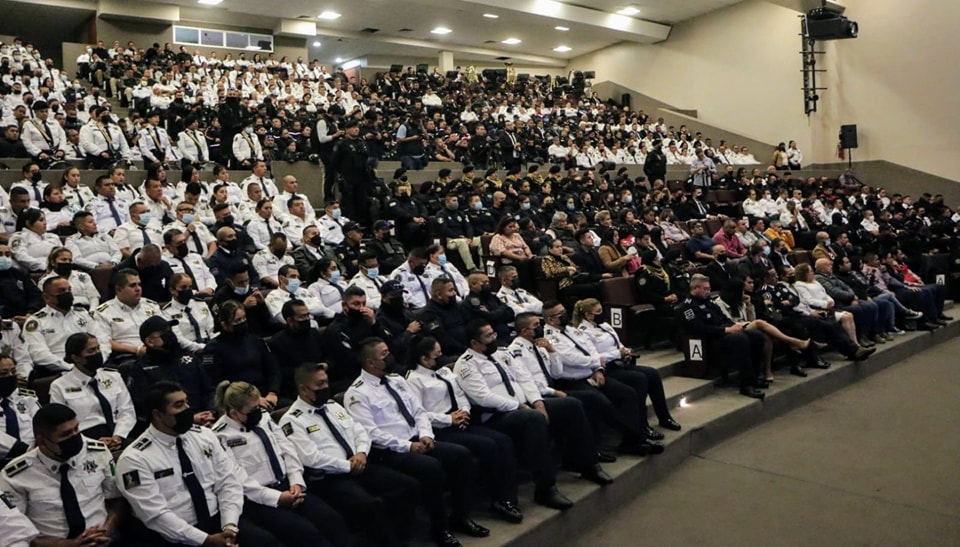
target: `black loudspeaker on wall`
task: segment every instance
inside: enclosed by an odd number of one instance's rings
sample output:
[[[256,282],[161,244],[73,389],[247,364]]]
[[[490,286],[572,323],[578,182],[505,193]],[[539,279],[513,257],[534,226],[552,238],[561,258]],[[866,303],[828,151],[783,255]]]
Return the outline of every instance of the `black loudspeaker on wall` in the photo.
[[[841,148],[846,149],[854,149],[858,148],[858,142],[857,127],[854,123],[853,125],[841,125],[840,138]]]
[[[628,107],[632,106],[631,105],[631,95],[628,93],[623,93],[621,96],[621,106]]]

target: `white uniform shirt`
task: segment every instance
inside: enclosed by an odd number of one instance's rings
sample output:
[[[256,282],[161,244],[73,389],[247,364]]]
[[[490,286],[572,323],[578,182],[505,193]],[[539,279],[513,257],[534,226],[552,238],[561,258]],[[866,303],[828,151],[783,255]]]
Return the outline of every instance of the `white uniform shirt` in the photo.
[[[23,514],[27,516],[42,535],[54,538],[66,538],[69,532],[60,492],[61,475],[59,467],[65,463],[44,456],[37,447],[8,464],[0,475],[0,487]],[[66,462],[70,469],[67,476],[76,493],[78,503],[88,528],[103,526],[107,518],[106,500],[118,498],[119,494],[115,481],[113,459],[105,444],[98,441],[84,438],[84,446],[78,455]],[[5,529],[4,540],[8,537]]]
[[[382,296],[380,292],[380,288],[388,279],[382,276],[378,276],[374,280],[361,271],[348,281],[347,286],[356,286],[364,290],[367,299],[366,303],[367,307],[375,310],[379,309],[382,301]]]
[[[219,418],[212,428],[223,445],[244,472],[243,484],[245,497],[253,502],[270,507],[278,507],[281,491],[269,487],[279,482],[272,469],[268,453],[262,440],[254,431],[224,415]],[[264,431],[284,475],[291,485],[306,486],[303,476],[303,467],[293,445],[281,431],[280,426],[273,422],[269,414],[263,412],[258,427]]]
[[[91,377],[75,368],[52,382],[50,386],[50,402],[66,405],[76,413],[80,423],[79,429],[83,431],[96,426],[104,425],[106,421],[99,401],[90,383],[96,381],[100,393],[108,402],[113,413],[112,418],[115,424],[113,435],[126,438],[136,424],[137,419],[132,400],[122,377],[118,372],[101,368]]]
[[[31,542],[39,535],[39,532],[30,520],[20,512],[12,500],[7,495],[0,495],[0,519],[3,523],[3,535],[6,547],[29,547]]]
[[[51,118],[47,118],[45,126],[43,121],[36,119],[32,119],[24,123],[21,129],[21,139],[28,154],[32,157],[36,158],[44,151],[50,151],[55,153],[60,150],[64,143],[67,143],[66,135],[61,125]]]
[[[303,301],[306,305],[311,316],[328,318],[332,318],[334,314],[329,310],[323,306],[319,299],[304,287],[300,287],[295,293],[291,293],[283,289],[276,289],[269,292],[264,300],[273,320],[278,323],[284,323],[282,316],[282,307],[287,301],[295,298]]]
[[[281,232],[285,233],[282,222],[276,218],[272,216],[265,220],[258,215],[253,215],[246,226],[247,232],[250,236],[258,250],[262,250],[269,246],[270,238],[273,233]],[[299,241],[302,236],[302,232],[295,240],[291,240],[288,234],[288,248],[292,246],[292,241]]]
[[[204,135],[200,130],[195,131],[187,129],[179,134],[178,147],[183,157],[193,162],[205,162],[210,160],[210,156],[208,146]]]
[[[130,504],[136,517],[149,529],[158,533],[169,542],[202,545],[208,534],[194,526],[197,522],[196,512],[189,492],[182,477],[183,473],[176,445],[177,438],[161,432],[151,425],[120,457],[117,463],[117,482],[121,492]],[[244,501],[243,485],[239,477],[241,473],[235,462],[222,447],[215,433],[208,429],[195,426],[179,438],[205,495],[207,507],[212,516],[219,512],[222,525],[238,523]]]
[[[585,321],[580,324],[578,329],[589,337],[593,343],[597,353],[604,358],[606,363],[616,360],[621,359],[620,348],[623,347],[617,334],[613,328],[608,323],[594,324]]]
[[[126,222],[118,227],[112,237],[120,249],[128,249],[131,251],[141,248],[146,244],[144,232],[149,239],[149,243],[163,247],[163,237],[162,233],[163,229],[161,222],[155,218],[151,218],[147,225],[143,226],[136,224],[131,220]]]
[[[190,272],[196,283],[198,292],[209,288],[215,291],[217,287],[217,283],[215,278],[209,268],[200,255],[192,252],[182,259],[173,256],[165,247],[162,253],[162,260],[166,262],[174,273],[187,273],[184,264],[190,268]]]
[[[529,375],[536,385],[541,395],[552,396],[556,390],[549,385],[551,379],[560,377],[562,370],[562,364],[559,353],[555,351],[551,353],[544,348],[537,347],[533,342],[517,336],[507,348],[514,360],[525,367]]]
[[[59,237],[49,232],[42,235],[26,229],[14,234],[9,241],[11,254],[17,265],[26,272],[41,272],[47,269],[47,260],[52,249],[61,246]]]
[[[284,190],[283,192],[274,196],[272,200],[273,204],[274,215],[280,215],[288,213],[287,203],[294,195]],[[303,200],[306,218],[309,220],[316,220],[316,215],[315,210],[312,206],[307,196],[302,193],[298,193],[296,196]]]
[[[8,398],[11,410],[16,415],[19,431],[16,437],[6,430],[6,414],[0,410],[0,433],[0,457],[6,457],[17,442],[22,442],[30,447],[34,447],[35,441],[32,423],[33,417],[41,406],[35,391],[18,388]]]
[[[294,260],[291,255],[284,254],[280,259],[268,248],[264,248],[256,253],[252,258],[252,263],[260,279],[271,278],[275,283],[278,282],[278,270],[282,265],[294,265]]]
[[[139,327],[149,317],[162,314],[159,306],[156,302],[142,297],[136,307],[127,306],[115,297],[96,309],[94,316],[105,331],[110,340],[138,347],[143,344],[139,336]]]
[[[568,326],[562,331],[546,324],[544,329],[546,338],[550,341],[560,356],[562,364],[562,370],[559,378],[575,380],[581,380],[587,378],[601,367],[599,357],[589,337],[584,333],[572,327]]]
[[[118,226],[130,221],[128,206],[127,202],[119,198],[112,198],[112,201],[104,196],[98,195],[88,203],[86,210],[93,214],[100,233],[108,233],[114,231]],[[110,207],[111,202],[112,203],[120,220],[119,224],[116,220]]]
[[[252,174],[241,181],[240,185],[242,196],[246,197],[248,195],[247,191],[249,184],[255,182],[259,184],[263,192],[263,198],[272,198],[278,194],[279,192],[275,184],[274,180],[268,177],[258,177]]]
[[[75,307],[64,314],[48,305],[26,318],[22,335],[34,366],[41,366],[50,371],[64,371],[72,369],[73,365],[64,361],[66,339],[71,335],[78,332],[88,332],[97,336],[105,360],[110,353],[109,339],[106,332],[97,322],[89,311],[82,308]]]
[[[447,367],[440,367],[435,371],[423,366],[419,366],[407,374],[407,383],[426,411],[434,428],[445,428],[452,425],[452,419],[450,413],[454,410],[447,385],[447,381],[453,390],[456,402],[457,410],[470,411],[471,407],[467,396],[457,382],[457,378],[451,369]]]
[[[518,409],[521,404],[532,404],[542,399],[539,391],[522,365],[516,364],[509,352],[500,347],[492,356],[487,356],[468,348],[455,363],[453,370],[457,378],[458,383],[473,405],[499,412],[509,412]],[[498,369],[497,364],[502,368],[515,394],[511,395]],[[480,418],[484,421],[493,414],[485,411]]]
[[[542,310],[543,303],[540,299],[521,288],[514,289],[502,286],[497,293],[497,297],[514,311],[515,315],[525,312],[540,314]]]
[[[176,320],[180,323],[173,327],[181,346],[193,352],[201,351],[205,345],[214,335],[214,321],[212,313],[206,304],[195,300],[190,300],[186,306],[173,299],[161,307],[161,313],[167,320]],[[188,308],[200,331],[201,339],[197,339],[195,330],[188,317],[187,310]]]
[[[97,233],[92,236],[86,236],[77,232],[66,239],[65,246],[72,252],[74,263],[82,268],[93,269],[102,263],[118,264],[122,259],[120,248],[112,238],[102,233]]]
[[[90,187],[80,183],[75,189],[66,184],[60,188],[64,196],[65,201],[78,210],[82,210],[94,199],[95,195]]]
[[[360,376],[347,390],[344,399],[348,413],[367,430],[373,445],[379,448],[400,453],[410,453],[411,439],[419,439],[425,437],[433,438],[434,435],[429,416],[423,408],[403,377],[393,374],[384,376],[398,395],[414,421],[414,425],[409,425],[395,400],[388,391],[382,380],[362,370]]]
[[[424,275],[422,276],[429,290],[434,279],[443,278],[448,278],[453,280],[457,292],[456,297],[457,301],[462,301],[465,296],[469,293],[469,286],[466,280],[456,267],[450,264],[442,265],[435,264],[428,262],[426,266]]]
[[[164,232],[170,229],[176,229],[181,231],[187,236],[185,241],[188,248],[189,252],[198,254],[202,257],[207,256],[210,243],[215,242],[216,238],[210,231],[208,227],[201,222],[198,216],[191,225],[195,228],[193,232],[189,231],[186,224],[179,220],[175,220],[164,227]]]
[[[282,229],[286,236],[289,242],[300,242],[303,238],[303,231],[305,227],[316,224],[312,221],[306,220],[288,213],[282,216]]]
[[[165,129],[147,124],[139,132],[139,136],[138,145],[141,156],[151,163],[170,161],[174,161],[177,159],[175,150]]]
[[[321,237],[326,244],[332,247],[339,245],[344,240],[343,227],[350,221],[347,217],[341,216],[338,220],[326,214],[317,219],[317,224],[321,231]]]
[[[99,306],[100,298],[100,294],[88,273],[73,270],[70,274],[68,278],[74,298],[74,304],[86,306],[89,309],[94,309]],[[43,285],[48,278],[56,276],[56,273],[48,273],[38,280],[37,285],[42,289]]]
[[[281,430],[295,448],[304,468],[334,474],[348,474],[351,468],[345,451],[334,436],[319,413],[319,409],[298,398],[279,421]],[[326,414],[331,423],[341,435],[354,454],[363,453],[368,455],[371,445],[370,436],[362,425],[351,417],[342,406],[332,400],[325,403]]]
[[[325,278],[320,278],[306,288],[310,293],[319,303],[323,310],[321,316],[327,318],[331,318],[342,310],[343,291],[347,288],[342,279],[335,284]]]

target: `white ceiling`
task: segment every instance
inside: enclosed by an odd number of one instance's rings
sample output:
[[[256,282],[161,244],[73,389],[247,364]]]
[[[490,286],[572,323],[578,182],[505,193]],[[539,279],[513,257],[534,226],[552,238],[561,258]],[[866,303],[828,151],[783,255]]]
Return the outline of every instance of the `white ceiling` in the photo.
[[[346,60],[375,56],[386,57],[436,59],[441,50],[453,51],[455,62],[475,61],[497,63],[494,57],[505,56],[519,66],[564,66],[569,59],[624,41],[652,43],[666,39],[670,25],[737,3],[743,0],[576,0],[563,3],[551,0],[273,0],[267,3],[262,0],[227,0],[215,7],[199,6],[195,0],[154,0],[160,3],[179,5],[183,19],[275,29],[281,19],[316,22],[318,37],[307,39],[309,55],[331,64],[338,58]],[[631,18],[610,15],[625,6],[636,6],[641,12]],[[315,17],[328,9],[343,15],[334,21],[319,20]],[[450,28],[453,32],[443,36],[431,34],[431,29],[439,26]],[[519,38],[523,42],[517,46],[500,44],[506,38]],[[569,52],[553,52],[560,45],[572,48]],[[499,15],[497,19],[484,18],[484,12]],[[372,34],[362,33],[365,28],[380,29]],[[311,47],[315,39],[321,42],[320,48]],[[569,31],[554,30],[556,26],[569,27]]]

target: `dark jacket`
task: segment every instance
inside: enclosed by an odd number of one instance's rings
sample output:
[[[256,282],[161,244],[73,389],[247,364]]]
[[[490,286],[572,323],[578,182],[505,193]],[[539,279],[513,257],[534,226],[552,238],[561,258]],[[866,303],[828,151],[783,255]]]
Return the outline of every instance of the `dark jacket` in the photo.
[[[378,337],[387,341],[388,334],[379,323],[369,324],[363,319],[355,320],[342,313],[338,313],[323,334],[323,345],[327,357],[326,361],[330,367],[328,371],[332,392],[337,393],[345,390],[359,376],[360,368],[360,363],[357,352],[361,341],[369,337]]]
[[[280,394],[281,377],[275,357],[262,339],[252,334],[238,335],[224,332],[209,342],[202,352],[202,364],[214,384],[226,380],[231,382],[245,381],[257,387],[264,397],[271,392]]]
[[[440,304],[435,300],[431,299],[418,315],[423,327],[424,334],[436,338],[442,347],[443,356],[441,360],[444,364],[455,361],[467,348],[466,331],[467,315],[461,304],[455,301],[445,304]]]
[[[297,390],[294,378],[294,372],[299,365],[306,362],[317,363],[326,362],[323,346],[323,336],[317,329],[311,329],[303,334],[295,333],[286,327],[269,339],[267,344],[279,365],[281,380],[280,394],[286,398],[293,399],[297,398]]]
[[[24,316],[42,309],[44,305],[41,291],[27,273],[14,268],[4,271],[0,271],[0,316],[7,318],[18,316]]]

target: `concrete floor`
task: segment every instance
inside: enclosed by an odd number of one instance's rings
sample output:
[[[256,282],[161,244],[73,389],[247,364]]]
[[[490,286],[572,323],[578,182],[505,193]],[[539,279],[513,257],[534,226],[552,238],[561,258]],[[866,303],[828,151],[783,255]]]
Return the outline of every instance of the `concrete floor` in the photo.
[[[653,545],[740,546],[960,546],[960,371],[960,338],[919,354],[847,388],[748,431],[687,460],[658,484],[566,544],[580,547]]]

